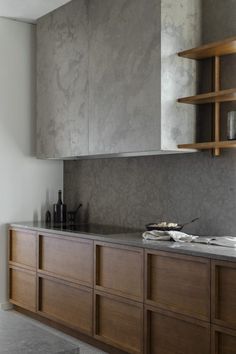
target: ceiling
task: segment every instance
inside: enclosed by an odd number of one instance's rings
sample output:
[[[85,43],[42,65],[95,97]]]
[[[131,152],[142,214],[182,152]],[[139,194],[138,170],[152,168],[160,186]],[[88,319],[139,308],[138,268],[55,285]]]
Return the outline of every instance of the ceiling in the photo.
[[[0,17],[5,17],[31,23],[36,23],[37,19],[59,7],[71,1],[69,0],[0,0]]]

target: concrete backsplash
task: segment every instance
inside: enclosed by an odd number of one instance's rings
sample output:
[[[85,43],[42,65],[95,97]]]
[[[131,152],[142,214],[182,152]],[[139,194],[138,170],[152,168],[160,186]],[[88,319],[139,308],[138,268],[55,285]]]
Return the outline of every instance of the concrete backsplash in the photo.
[[[69,161],[65,162],[65,172],[64,177],[66,202],[70,208],[75,208],[78,202],[83,202],[83,211],[81,215],[81,221],[143,228],[146,223],[164,220],[176,221],[181,223],[200,216],[200,220],[185,230],[196,233],[217,235],[226,234],[236,235],[236,152],[232,151],[223,154],[221,158],[211,158],[210,153],[203,153],[146,157]]]
[[[210,152],[176,155],[91,160],[71,161],[64,162],[64,171],[65,200],[70,208],[75,208],[79,201],[83,203],[83,209],[80,215],[80,220],[92,222],[143,228],[146,223],[167,220],[183,223],[199,216],[200,220],[185,229],[189,232],[206,235],[236,235],[236,149],[231,151],[223,151],[220,158],[212,158]],[[204,42],[219,40],[236,35],[236,0],[203,0],[203,36]],[[235,56],[223,59],[223,67],[224,79],[221,87],[228,88],[236,86],[236,63]],[[227,110],[236,109],[235,104],[223,104],[223,125],[225,126],[225,115]],[[208,120],[209,109],[207,107],[200,111],[201,116],[199,121]],[[208,90],[203,85],[201,90]]]

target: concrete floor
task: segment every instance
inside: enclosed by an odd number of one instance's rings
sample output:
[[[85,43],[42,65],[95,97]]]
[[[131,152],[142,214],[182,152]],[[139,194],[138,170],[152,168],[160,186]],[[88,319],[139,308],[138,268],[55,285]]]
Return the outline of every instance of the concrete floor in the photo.
[[[13,310],[9,311],[0,311],[0,354],[79,354],[106,354],[106,353],[90,346],[74,338],[23,315]]]

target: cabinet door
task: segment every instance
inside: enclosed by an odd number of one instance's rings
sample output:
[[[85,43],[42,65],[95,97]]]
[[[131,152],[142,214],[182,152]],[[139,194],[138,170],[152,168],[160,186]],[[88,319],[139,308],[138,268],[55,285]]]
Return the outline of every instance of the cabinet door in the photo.
[[[110,244],[102,243],[95,243],[96,251],[96,258],[95,262],[96,266],[95,275],[96,273],[95,288],[103,291],[139,301],[143,302],[143,250],[138,248],[123,247],[118,245],[115,246]]]
[[[139,303],[114,296],[97,292],[95,294],[95,317],[94,321],[95,325],[94,334],[95,332],[95,338],[122,350],[128,353],[133,353],[137,354],[143,352],[143,305]]]
[[[156,306],[168,310],[187,315],[203,320],[210,321],[210,261],[206,259],[162,252],[146,251],[146,303],[152,306]]]
[[[88,29],[87,6],[84,0],[70,1],[68,4],[41,18],[37,23],[37,153],[38,157],[47,158],[57,158],[84,155],[88,155]]]
[[[219,261],[212,261],[212,282],[211,280],[212,288],[212,322],[219,325],[236,329],[236,265],[235,263]]]
[[[93,155],[156,150],[160,143],[160,82],[161,78],[160,61],[160,34],[161,18],[160,1],[156,0],[147,1],[143,0],[128,1],[124,0],[94,0],[90,2],[89,14],[90,18],[89,83],[90,100],[89,115],[90,119],[89,146],[89,152]]]
[[[219,327],[217,326],[213,326],[212,329],[212,354],[236,354],[236,331]]]
[[[210,354],[210,326],[208,323],[183,316],[174,314],[170,312],[155,309],[150,307],[146,307],[145,315],[146,347],[146,354],[172,354],[176,353],[183,354]]]
[[[92,287],[93,285],[93,241],[81,239],[74,237],[64,237],[49,235],[39,235],[39,273],[51,275],[73,282]]]
[[[9,260],[10,264],[14,264],[23,267],[36,270],[36,233],[22,230],[9,230]]]
[[[10,266],[9,271],[9,294],[10,302],[19,306],[27,309],[32,311],[36,311],[36,273],[25,269],[16,267]]]
[[[61,281],[57,279],[43,276],[44,277],[39,277],[38,284],[39,292],[38,297],[38,312],[42,315],[67,326],[78,330],[90,335],[92,334],[92,316],[93,302],[92,289]]]

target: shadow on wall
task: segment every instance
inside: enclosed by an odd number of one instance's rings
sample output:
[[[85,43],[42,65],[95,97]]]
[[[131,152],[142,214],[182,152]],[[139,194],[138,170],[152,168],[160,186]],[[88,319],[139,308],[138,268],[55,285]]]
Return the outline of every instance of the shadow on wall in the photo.
[[[13,41],[1,41],[1,49],[4,54],[2,61],[2,68],[0,72],[1,79],[4,84],[4,89],[1,93],[1,99],[3,103],[0,108],[0,112],[4,119],[1,119],[1,129],[8,141],[11,145],[11,149],[18,155],[20,154],[29,157],[35,156],[36,148],[35,144],[36,138],[35,86],[35,30],[34,26],[22,24],[16,21],[11,21],[1,18],[0,21],[0,28],[4,37],[4,33],[14,38],[16,33],[18,34],[17,40]],[[20,60],[14,59],[17,49]],[[7,23],[7,32],[5,27]],[[21,31],[18,29],[22,26]],[[18,46],[20,42],[22,45]],[[5,59],[5,57],[10,59]]]

